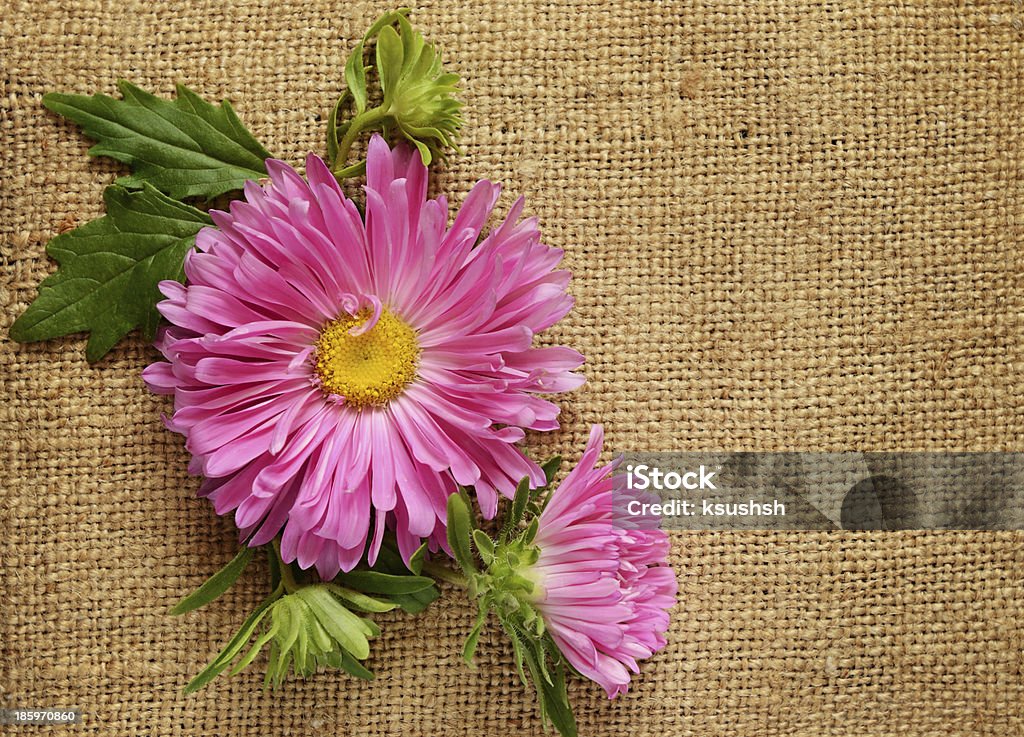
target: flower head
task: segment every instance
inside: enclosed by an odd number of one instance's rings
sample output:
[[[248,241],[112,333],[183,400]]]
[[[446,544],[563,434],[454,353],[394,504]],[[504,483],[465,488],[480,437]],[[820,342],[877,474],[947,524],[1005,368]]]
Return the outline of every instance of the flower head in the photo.
[[[627,690],[631,673],[638,673],[638,662],[665,646],[670,609],[674,604],[678,586],[673,571],[666,563],[670,543],[664,531],[652,524],[621,526],[615,515],[615,497],[624,492],[622,475],[612,475],[619,461],[597,468],[603,437],[602,427],[595,426],[581,461],[542,503],[539,491],[520,484],[501,534],[495,541],[473,526],[467,504],[459,495],[449,499],[449,540],[454,557],[467,575],[470,593],[479,599],[480,615],[467,643],[465,655],[470,659],[488,612],[493,611],[512,641],[517,662],[526,663],[536,685],[543,715],[551,717],[562,731],[572,728],[561,672],[566,664],[604,687],[610,699]],[[524,528],[520,524],[526,511],[540,512]],[[478,571],[470,540],[486,566]]]
[[[531,598],[559,650],[576,670],[604,687],[610,699],[627,690],[631,672],[638,673],[637,660],[649,657],[667,643],[664,635],[669,623],[668,609],[674,605],[678,585],[672,569],[665,564],[670,542],[661,529],[624,529],[613,520],[613,488],[620,478],[612,475],[616,463],[595,467],[603,443],[603,429],[595,426],[582,459],[551,496],[540,517],[533,543],[539,550],[539,557],[524,575],[535,583]]]
[[[368,150],[365,218],[345,195],[321,158],[308,157],[305,180],[283,162],[268,160],[269,184],[247,183],[244,201],[233,202],[229,212],[211,212],[216,227],[201,231],[185,263],[186,285],[163,281],[160,311],[171,323],[156,342],[167,361],[152,364],[143,374],[151,390],[174,395],[175,407],[167,426],[186,436],[194,472],[207,477],[200,490],[222,515],[230,511],[249,545],[262,545],[281,533],[282,559],[317,569],[325,579],[355,566],[365,553],[375,561],[386,528],[392,529],[407,560],[426,537],[433,547],[443,543],[446,501],[458,484],[474,487],[485,515],[494,516],[499,494],[510,496],[523,475],[542,485],[545,474],[515,446],[526,430],[556,429],[558,408],[536,394],[572,390],[584,381],[572,371],[583,362],[579,353],[563,347],[532,348],[533,337],[559,320],[571,308],[567,272],[555,269],[562,252],[540,243],[536,219],[521,220],[522,198],[499,226],[477,243],[498,196],[499,186],[483,180],[474,187],[449,227],[446,199],[427,200],[427,168],[408,144],[392,149],[377,135]]]

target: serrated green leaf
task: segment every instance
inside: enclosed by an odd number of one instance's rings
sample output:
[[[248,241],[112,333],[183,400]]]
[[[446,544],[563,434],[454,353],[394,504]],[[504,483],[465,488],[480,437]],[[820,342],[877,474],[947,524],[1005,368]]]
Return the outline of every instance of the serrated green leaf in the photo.
[[[140,192],[113,185],[104,192],[107,215],[72,231],[53,238],[46,250],[60,264],[60,268],[40,284],[38,297],[10,328],[10,338],[20,342],[38,341],[83,331],[91,332],[86,354],[89,361],[96,361],[133,328],[141,327],[146,339],[153,339],[160,317],[154,305],[162,299],[157,283],[166,279],[183,280],[183,258],[194,243],[197,231],[213,223],[205,213],[168,197],[147,185]]]
[[[243,547],[235,557],[225,566],[211,577],[192,593],[181,600],[169,611],[170,615],[179,615],[201,607],[216,599],[231,587],[251,560],[253,553],[253,548]]]
[[[100,94],[90,96],[54,93],[44,96],[43,103],[49,109],[79,124],[87,136],[97,141],[89,153],[95,156],[107,156],[129,164],[133,173],[119,182],[126,186],[137,187],[147,183],[175,198],[202,197],[208,200],[229,191],[240,189],[246,180],[257,179],[266,175],[265,161],[270,155],[242,124],[227,100],[216,107],[182,85],[177,86],[177,100],[164,100],[122,80],[117,83],[123,100]]]

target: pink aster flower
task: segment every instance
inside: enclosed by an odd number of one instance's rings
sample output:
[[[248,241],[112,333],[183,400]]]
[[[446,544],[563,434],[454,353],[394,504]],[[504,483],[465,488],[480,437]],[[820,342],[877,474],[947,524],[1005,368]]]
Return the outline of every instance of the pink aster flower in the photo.
[[[171,323],[156,342],[167,361],[151,365],[143,375],[152,391],[174,395],[174,411],[166,425],[186,436],[192,471],[206,477],[200,491],[221,515],[230,512],[248,545],[262,545],[281,533],[281,556],[329,578],[356,565],[365,553],[375,561],[386,528],[392,528],[406,560],[426,537],[434,548],[443,544],[447,497],[460,485],[473,486],[485,515],[494,516],[499,495],[511,496],[521,477],[543,485],[544,473],[515,446],[526,430],[555,430],[558,407],[536,394],[569,391],[584,382],[574,371],[583,356],[566,347],[532,347],[533,337],[566,315],[573,301],[565,292],[570,273],[555,269],[563,252],[540,243],[536,219],[519,220],[524,200],[517,201],[504,221],[477,244],[500,191],[498,185],[482,180],[472,190],[449,227],[446,198],[427,200],[427,169],[411,147],[392,148],[375,136],[368,150],[365,218],[345,195],[321,158],[308,156],[305,180],[281,161],[268,160],[269,184],[247,183],[244,200],[231,203],[230,212],[211,212],[216,228],[203,229],[185,263],[186,285],[163,281],[160,311]]]
[[[539,520],[539,528],[533,542],[539,549],[539,558],[526,575],[534,582],[533,603],[540,612],[550,635],[570,664],[583,675],[601,684],[611,699],[627,690],[631,672],[638,673],[637,660],[649,657],[667,643],[664,635],[669,623],[668,609],[674,605],[678,585],[672,569],[665,564],[670,542],[662,529],[623,529],[613,519],[613,489],[621,477],[611,475],[618,461],[597,469],[596,463],[602,447],[603,429],[595,425],[582,459],[553,493]]]

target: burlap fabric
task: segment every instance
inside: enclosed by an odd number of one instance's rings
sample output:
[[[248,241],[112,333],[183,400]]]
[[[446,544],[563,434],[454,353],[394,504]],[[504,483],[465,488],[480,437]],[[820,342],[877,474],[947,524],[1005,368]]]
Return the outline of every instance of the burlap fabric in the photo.
[[[985,3],[780,0],[702,3],[596,0],[575,3],[484,0],[473,3],[424,2],[413,18],[466,79],[465,151],[437,182],[457,202],[479,176],[506,182],[505,205],[524,192],[550,243],[565,248],[578,306],[554,336],[586,353],[589,385],[564,401],[564,432],[531,444],[577,456],[590,423],[603,422],[616,449],[925,449],[1024,450],[1021,329],[1024,216],[1022,141],[1024,10],[1019,0]],[[181,80],[207,96],[232,98],[243,119],[276,155],[295,163],[322,145],[325,112],[340,90],[344,55],[385,2],[7,1],[0,19],[3,309],[0,469],[0,705],[78,707],[85,719],[75,732],[110,735],[539,735],[533,700],[516,680],[504,639],[486,637],[474,672],[457,655],[471,614],[455,592],[419,619],[388,615],[372,661],[379,678],[369,685],[331,672],[264,694],[259,667],[186,698],[180,689],[241,621],[266,584],[255,566],[223,600],[183,619],[166,616],[168,606],[232,556],[232,527],[196,498],[180,440],[160,425],[169,404],[146,393],[138,373],[156,354],[138,339],[128,340],[97,366],[86,365],[80,339],[20,347],[6,341],[6,329],[53,266],[43,253],[49,237],[101,214],[101,191],[120,169],[85,157],[86,140],[40,105],[45,91],[112,92],[119,76],[166,95]],[[629,695],[609,704],[592,684],[573,685],[583,735],[1012,735],[1024,733],[1024,537],[1011,533],[795,534],[678,534],[672,539],[681,592],[668,648],[648,663]],[[8,735],[68,728],[11,727]]]

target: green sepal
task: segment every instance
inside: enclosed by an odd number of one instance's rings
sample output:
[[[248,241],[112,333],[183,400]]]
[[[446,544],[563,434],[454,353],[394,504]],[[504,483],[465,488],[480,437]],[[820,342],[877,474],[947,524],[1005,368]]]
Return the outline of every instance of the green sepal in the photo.
[[[212,576],[197,589],[182,599],[168,613],[177,616],[204,606],[219,597],[233,585],[251,560],[253,555],[253,548],[243,547],[230,562]]]
[[[157,287],[161,280],[184,280],[183,259],[194,244],[197,232],[213,223],[207,214],[168,197],[147,184],[140,191],[131,191],[115,184],[104,190],[106,215],[53,239],[47,247],[47,253],[59,263],[59,269],[40,284],[38,297],[10,328],[10,338],[20,342],[38,341],[84,331],[91,332],[85,354],[90,363],[99,360],[132,329],[139,327],[148,341],[154,338],[160,317],[155,305],[164,298]]]
[[[271,156],[243,125],[227,100],[219,106],[212,105],[183,85],[177,85],[177,99],[171,101],[155,96],[124,80],[119,80],[117,85],[123,99],[97,94],[91,96],[51,93],[44,96],[43,103],[49,109],[79,124],[86,135],[98,142],[88,152],[94,156],[107,156],[128,164],[132,169],[132,174],[119,180],[119,184],[129,188],[149,184],[174,198],[201,197],[208,200],[230,191],[240,189],[246,180],[257,179],[266,175],[265,159]]]

